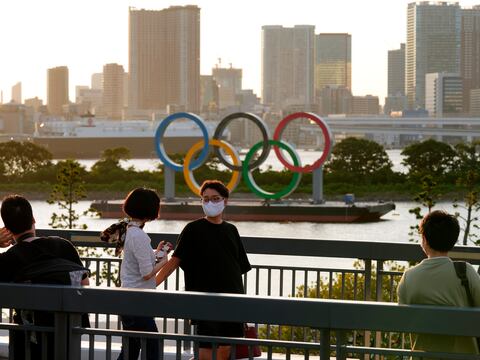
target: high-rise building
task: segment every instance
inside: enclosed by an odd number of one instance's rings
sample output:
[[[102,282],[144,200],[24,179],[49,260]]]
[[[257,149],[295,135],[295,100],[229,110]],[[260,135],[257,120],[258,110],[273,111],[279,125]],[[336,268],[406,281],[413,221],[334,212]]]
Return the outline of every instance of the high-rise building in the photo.
[[[405,45],[403,42],[400,46],[400,49],[390,50],[388,52],[388,96],[405,95]]]
[[[425,89],[426,88],[425,102],[426,106],[425,107],[430,116],[437,117],[450,116],[454,115],[458,116],[463,113],[463,102],[462,79],[459,74],[445,73],[430,73],[426,75]]]
[[[461,14],[461,48],[460,71],[463,81],[463,89],[464,93],[463,98],[463,107],[465,112],[469,112],[470,108],[470,90],[480,88],[480,4],[470,9],[462,9]]]
[[[33,98],[25,99],[25,105],[28,109],[28,107],[32,108],[34,112],[38,112],[43,106],[43,101],[37,97]]]
[[[351,35],[346,33],[322,33],[315,36],[315,90],[317,94],[326,86],[338,86],[351,89]]]
[[[365,96],[352,96],[352,115],[378,115],[380,109],[378,96],[367,95]]]
[[[12,101],[17,104],[22,104],[22,86],[21,82],[17,82],[12,88],[11,93],[12,91]]]
[[[271,106],[278,111],[290,105],[300,105],[304,107],[310,106],[314,101],[314,43],[315,39],[314,26],[306,25],[297,25],[292,28],[285,28],[281,26],[262,26],[262,99],[263,103]]]
[[[161,10],[138,10],[130,7],[129,16],[129,74],[130,78],[129,97],[129,110],[165,110],[169,105],[183,107],[188,111],[198,112],[200,105],[200,9],[196,6],[174,6]]]
[[[202,75],[200,80],[201,84],[201,113],[218,112],[219,96],[219,87],[217,83],[214,79],[212,75]]]
[[[103,109],[106,115],[114,119],[121,119],[123,114],[124,92],[124,86],[125,72],[123,66],[115,63],[113,63],[104,65],[103,70]]]
[[[69,75],[68,68],[64,66],[57,67],[48,69],[47,74],[47,107],[50,114],[59,116],[63,115],[63,106],[69,104]]]
[[[425,74],[430,73],[441,72],[460,73],[460,45],[461,11],[458,3],[421,1],[421,2],[408,4],[407,15],[407,28],[405,89],[410,109],[425,108]]]
[[[91,75],[91,89],[98,90],[103,90],[103,73],[95,73]]]
[[[230,68],[223,68],[218,66],[212,69],[212,74],[213,78],[218,85],[219,105],[219,109],[223,109],[232,106],[236,105],[236,96],[241,93],[242,87],[242,69],[234,68],[230,65]]]
[[[340,114],[351,114],[352,99],[352,95],[351,90],[343,86],[326,86],[321,89],[318,95],[319,112],[321,115]]]

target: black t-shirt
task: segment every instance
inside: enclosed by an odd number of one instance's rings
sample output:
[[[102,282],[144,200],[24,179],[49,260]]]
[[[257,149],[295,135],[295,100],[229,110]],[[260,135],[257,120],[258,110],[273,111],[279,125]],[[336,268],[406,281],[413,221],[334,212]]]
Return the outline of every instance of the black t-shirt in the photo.
[[[13,246],[4,253],[0,253],[0,282],[10,282],[14,281],[23,268],[35,262],[45,260],[52,257],[59,257],[71,261],[80,265],[83,265],[76,249],[69,241],[59,237],[48,237],[36,239],[30,242],[23,241]]]
[[[226,293],[244,293],[242,275],[251,269],[248,259],[237,229],[234,225],[224,221],[220,224],[214,224],[202,217],[186,225],[179,237],[177,245],[173,255],[180,259],[180,266],[184,272],[185,280],[185,287],[187,291],[217,292]]]

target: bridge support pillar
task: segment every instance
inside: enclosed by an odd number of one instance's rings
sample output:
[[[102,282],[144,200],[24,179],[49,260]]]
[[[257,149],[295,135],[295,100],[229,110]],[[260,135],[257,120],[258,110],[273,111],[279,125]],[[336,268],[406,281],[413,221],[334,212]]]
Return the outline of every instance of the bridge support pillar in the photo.
[[[164,165],[164,193],[165,199],[167,202],[171,202],[175,200],[175,170],[171,169],[171,168]]]

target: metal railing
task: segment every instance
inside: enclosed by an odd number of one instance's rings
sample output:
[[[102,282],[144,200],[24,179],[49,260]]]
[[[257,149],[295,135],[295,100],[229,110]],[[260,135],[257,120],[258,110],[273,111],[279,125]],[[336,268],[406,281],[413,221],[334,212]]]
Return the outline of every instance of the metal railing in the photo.
[[[168,353],[178,359],[195,355],[196,351],[184,353],[181,343],[204,341],[212,342],[214,348],[222,344],[261,344],[263,351],[263,357],[269,359],[283,358],[288,360],[294,357],[328,359],[332,356],[337,359],[362,358],[375,355],[388,359],[401,359],[405,356],[417,356],[450,359],[480,359],[480,355],[412,352],[386,344],[380,347],[372,346],[355,346],[349,337],[352,331],[381,331],[403,333],[424,333],[457,336],[479,336],[480,309],[425,306],[404,306],[380,302],[350,301],[290,298],[184,292],[158,292],[150,290],[133,290],[102,288],[74,288],[70,287],[9,284],[0,284],[0,307],[50,311],[55,313],[55,324],[51,327],[20,326],[8,323],[0,323],[0,329],[36,331],[40,333],[50,332],[54,334],[54,358],[76,360],[81,358],[82,338],[87,340],[88,359],[95,359],[95,344],[103,339],[107,344],[102,358],[112,359],[112,343],[118,337],[141,337],[143,353],[147,338],[157,340],[162,350],[161,359]],[[171,332],[149,333],[80,327],[80,313],[102,313],[111,315],[126,314],[137,316],[149,316],[169,318],[192,318],[200,320],[243,322],[273,326],[283,325],[320,331],[317,339],[254,339],[209,337]]]

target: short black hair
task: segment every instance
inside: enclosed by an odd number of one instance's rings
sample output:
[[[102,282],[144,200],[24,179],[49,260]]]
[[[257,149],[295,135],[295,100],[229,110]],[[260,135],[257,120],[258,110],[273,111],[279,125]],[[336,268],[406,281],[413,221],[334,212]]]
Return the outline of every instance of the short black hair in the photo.
[[[2,201],[0,213],[5,227],[13,234],[20,234],[31,229],[34,222],[32,207],[28,200],[22,196],[14,194],[6,196]]]
[[[444,252],[450,251],[455,245],[459,236],[460,228],[458,220],[455,216],[443,211],[438,210],[428,213],[422,220],[419,229],[421,234],[422,234],[430,247],[434,250]]]
[[[204,191],[209,188],[215,190],[224,198],[229,198],[229,190],[221,181],[217,180],[207,180],[202,183],[200,190],[200,195],[203,195]]]
[[[132,218],[138,219],[142,219],[153,220],[157,218],[159,214],[160,206],[160,199],[158,195],[155,190],[144,188],[136,188],[129,193],[125,199],[123,205],[123,210],[125,214]]]

